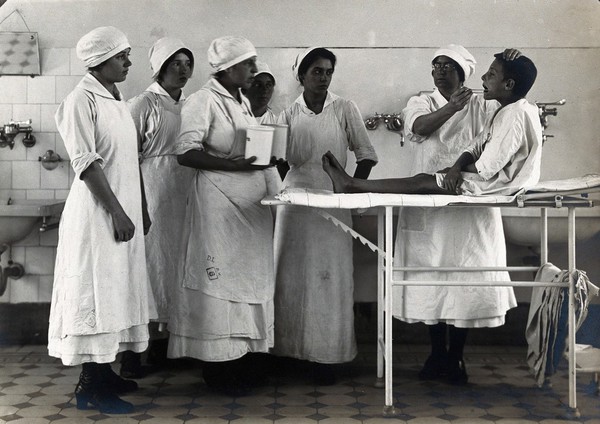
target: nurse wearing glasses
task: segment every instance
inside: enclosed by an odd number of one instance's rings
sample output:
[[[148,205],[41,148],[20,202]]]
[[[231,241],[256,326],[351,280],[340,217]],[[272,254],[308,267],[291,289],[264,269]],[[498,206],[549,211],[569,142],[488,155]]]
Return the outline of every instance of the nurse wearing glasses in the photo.
[[[464,85],[475,69],[476,60],[463,46],[451,44],[437,50],[433,55],[431,72],[436,89],[432,92],[412,97],[403,111],[403,120],[407,139],[415,144],[413,166],[409,174],[434,173],[452,165],[454,160],[467,148],[500,106],[495,100],[488,101]],[[504,324],[506,311],[517,306],[512,287],[406,286],[395,289],[394,316],[408,323],[422,322],[428,325],[432,348],[431,353],[419,375],[422,380],[442,379],[454,384],[465,384],[468,379],[462,353],[469,327],[496,327]],[[430,266],[443,267],[506,266],[506,250],[500,210],[495,208],[466,209],[460,208],[404,208],[400,213],[395,253],[398,266]],[[405,272],[404,280],[451,280],[458,281],[509,280],[508,272]],[[517,50],[507,49],[504,54],[508,61],[521,55]]]

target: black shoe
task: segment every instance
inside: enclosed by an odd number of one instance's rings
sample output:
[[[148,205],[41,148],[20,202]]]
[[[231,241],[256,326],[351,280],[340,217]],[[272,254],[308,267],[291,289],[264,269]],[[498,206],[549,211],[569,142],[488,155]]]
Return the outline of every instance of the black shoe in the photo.
[[[231,361],[227,361],[225,362],[205,362],[203,368],[203,377],[208,388],[218,393],[233,397],[242,397],[250,394],[250,389],[246,383],[235,375]]]
[[[430,355],[427,359],[422,369],[418,374],[419,380],[434,380],[442,378],[448,374],[448,358],[445,356],[436,356]]]
[[[335,385],[336,380],[332,364],[313,363],[313,380],[316,386],[326,386]]]
[[[248,353],[235,362],[234,373],[240,381],[248,387],[262,387],[269,384],[269,377],[271,373],[270,368],[270,364],[271,356],[265,353]]]
[[[130,351],[123,351],[121,359],[121,365],[119,373],[121,377],[128,379],[140,379],[145,377],[152,372],[152,367],[145,366],[141,365],[141,353],[138,353]]]
[[[115,393],[111,392],[109,386],[105,385],[99,367],[95,367],[90,371],[82,371],[79,381],[75,389],[76,407],[81,410],[94,409],[98,409],[101,413],[110,414],[127,414],[134,411],[134,407],[131,403],[121,400]]]
[[[463,358],[455,359],[449,358],[448,363],[448,369],[447,380],[450,384],[459,385],[465,385],[468,381],[468,377]]]
[[[104,382],[111,392],[118,394],[122,394],[132,392],[138,390],[138,385],[135,381],[129,380],[122,378],[114,372],[109,364],[100,364],[100,368],[102,376]]]
[[[152,340],[149,347],[146,362],[151,365],[156,369],[161,368],[166,366],[168,362],[167,354],[168,348],[168,344],[169,338],[162,339]]]

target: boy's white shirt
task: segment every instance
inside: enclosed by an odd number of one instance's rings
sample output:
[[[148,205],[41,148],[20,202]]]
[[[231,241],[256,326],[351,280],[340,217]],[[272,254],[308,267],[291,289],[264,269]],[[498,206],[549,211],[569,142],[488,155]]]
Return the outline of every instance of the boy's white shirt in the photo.
[[[474,156],[477,173],[463,173],[464,181],[462,186],[463,194],[476,195],[512,195],[528,187],[534,186],[539,181],[541,169],[542,130],[537,106],[528,102],[524,98],[510,104],[499,110],[495,117],[488,122],[484,130],[478,137],[474,145],[466,151]]]

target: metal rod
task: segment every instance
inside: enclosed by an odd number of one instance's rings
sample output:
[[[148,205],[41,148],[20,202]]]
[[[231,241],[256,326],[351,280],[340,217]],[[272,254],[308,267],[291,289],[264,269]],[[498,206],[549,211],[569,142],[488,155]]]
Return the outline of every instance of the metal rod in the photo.
[[[576,376],[575,335],[576,331],[575,314],[575,287],[574,272],[576,267],[575,248],[576,250],[575,235],[575,208],[568,207],[568,258],[569,286],[568,290],[569,294],[568,299],[568,338],[569,360],[569,406],[575,410],[577,416],[576,385]]]
[[[385,265],[385,398],[384,415],[394,415],[392,377],[393,366],[392,361],[392,291],[393,237],[393,207],[385,206],[385,250],[386,254]]]
[[[541,208],[540,211],[541,239],[540,237],[540,259],[541,265],[548,263],[548,227],[547,212],[547,208]]]
[[[546,282],[524,281],[449,281],[427,280],[392,280],[392,286],[472,286],[495,287],[509,287],[513,286],[518,287],[568,287],[567,283],[561,282]]]
[[[433,272],[431,271],[442,272],[476,272],[487,271],[491,272],[508,271],[535,271],[539,270],[539,267],[529,266],[509,266],[505,267],[433,267],[393,267],[393,271],[427,272]]]
[[[384,299],[384,268],[383,270],[384,259],[381,255],[377,255],[377,261],[378,265],[377,272],[377,297],[378,301],[377,308],[377,380],[375,384],[376,387],[381,387],[386,385],[383,381],[384,373],[384,366],[383,349],[385,344],[384,341],[384,309],[383,305]],[[377,216],[378,224],[377,245],[379,249],[384,250],[384,212],[382,208],[378,208],[378,214]]]

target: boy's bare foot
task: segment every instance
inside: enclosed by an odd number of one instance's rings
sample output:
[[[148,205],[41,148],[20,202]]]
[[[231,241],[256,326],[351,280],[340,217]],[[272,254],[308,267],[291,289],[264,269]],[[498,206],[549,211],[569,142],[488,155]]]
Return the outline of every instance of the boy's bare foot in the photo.
[[[329,151],[322,156],[322,165],[324,170],[328,175],[332,181],[333,185],[333,191],[336,193],[341,193],[350,192],[351,179],[339,163],[333,154]]]

